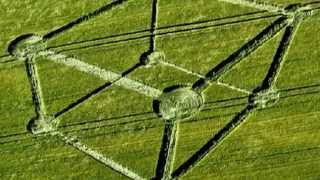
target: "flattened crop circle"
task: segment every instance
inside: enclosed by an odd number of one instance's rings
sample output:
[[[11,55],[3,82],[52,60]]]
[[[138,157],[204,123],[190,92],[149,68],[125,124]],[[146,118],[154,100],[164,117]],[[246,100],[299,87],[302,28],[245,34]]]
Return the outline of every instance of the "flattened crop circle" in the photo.
[[[25,58],[29,56],[31,56],[40,51],[44,50],[46,47],[46,45],[41,36],[40,36],[33,34],[25,34],[18,37],[9,44],[8,51],[11,55],[19,59],[21,58]]]
[[[204,102],[202,95],[195,91],[190,88],[184,87],[183,88],[179,87],[181,88],[174,89],[168,92],[163,93],[160,97],[159,100],[159,114],[166,120],[176,120],[188,118],[192,116],[192,115],[200,110]]]

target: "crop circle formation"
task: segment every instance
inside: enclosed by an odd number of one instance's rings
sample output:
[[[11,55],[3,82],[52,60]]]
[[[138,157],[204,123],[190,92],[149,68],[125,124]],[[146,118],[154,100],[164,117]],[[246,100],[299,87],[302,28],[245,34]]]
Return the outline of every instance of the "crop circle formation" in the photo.
[[[159,52],[156,48],[158,0],[153,0],[152,24],[150,30],[150,50],[142,54],[141,59],[137,61],[137,65],[122,75],[84,62],[76,58],[55,52],[46,48],[46,42],[58,35],[82,23],[98,16],[114,7],[126,2],[121,0],[115,0],[95,11],[81,17],[58,29],[41,36],[33,34],[28,34],[17,37],[8,47],[8,51],[12,56],[25,62],[32,93],[33,103],[35,107],[36,115],[28,124],[28,130],[35,135],[48,134],[59,137],[63,141],[117,172],[132,179],[144,179],[137,173],[83,144],[74,137],[70,137],[59,131],[59,117],[68,112],[94,95],[104,90],[103,88],[82,98],[76,103],[71,104],[62,111],[52,116],[47,114],[42,96],[37,69],[36,58],[41,57],[60,64],[67,66],[94,76],[106,81],[110,85],[114,85],[140,93],[153,99],[154,112],[165,121],[165,125],[162,143],[158,161],[155,179],[175,179],[179,178],[193,168],[233,131],[244,122],[253,111],[275,105],[281,99],[275,84],[293,38],[301,22],[313,14],[311,9],[307,6],[294,4],[285,8],[249,0],[218,0],[225,2],[252,7],[262,10],[280,14],[278,18],[271,24],[233,53],[214,67],[206,75],[199,74],[175,64],[166,61],[165,52]],[[173,164],[179,120],[187,119],[197,114],[202,108],[205,103],[204,91],[213,84],[219,85],[226,88],[244,93],[248,96],[247,106],[242,110],[228,123],[193,155],[176,169],[173,169]],[[220,82],[220,78],[235,66],[275,36],[281,34],[282,29],[285,32],[273,59],[268,72],[260,85],[253,92]],[[137,68],[148,68],[159,64],[172,67],[200,78],[190,86],[175,86],[161,90],[148,85],[142,82],[125,77]]]

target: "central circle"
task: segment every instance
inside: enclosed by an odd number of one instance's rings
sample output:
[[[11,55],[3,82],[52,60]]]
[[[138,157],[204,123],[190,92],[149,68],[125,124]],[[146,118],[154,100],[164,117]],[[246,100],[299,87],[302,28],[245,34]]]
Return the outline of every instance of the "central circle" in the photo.
[[[184,87],[179,87],[164,93],[161,95],[158,101],[158,110],[160,115],[166,120],[176,120],[183,119],[191,117],[194,113],[198,112],[202,106],[204,102],[203,98],[200,93],[199,93],[195,91],[190,88]]]

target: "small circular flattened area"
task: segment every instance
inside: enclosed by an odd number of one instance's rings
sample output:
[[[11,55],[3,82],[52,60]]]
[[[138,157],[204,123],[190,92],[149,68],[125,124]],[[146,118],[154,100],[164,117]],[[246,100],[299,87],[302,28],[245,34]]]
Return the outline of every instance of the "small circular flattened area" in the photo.
[[[150,53],[148,52],[142,55],[141,60],[140,58],[141,63],[145,65],[147,68],[150,67],[157,65],[163,61],[165,60],[165,54],[162,52],[155,51],[155,52]]]
[[[33,134],[39,134],[48,132],[53,131],[58,127],[58,121],[53,118],[55,117],[46,116],[44,117],[35,117],[30,120],[27,126],[27,130],[28,130]]]
[[[44,50],[46,47],[46,45],[41,36],[40,36],[33,34],[26,34],[18,37],[11,42],[8,48],[8,52],[13,56],[17,58],[25,58],[29,56],[31,56],[40,51]]]
[[[274,90],[266,90],[256,93],[252,94],[249,98],[249,103],[250,105],[258,108],[258,109],[262,109],[267,107],[271,107],[275,105],[279,101],[280,97],[280,93]]]
[[[166,120],[176,120],[183,119],[191,117],[194,113],[198,112],[202,106],[204,102],[204,100],[201,94],[195,91],[190,88],[184,87],[180,87],[169,91],[162,94],[158,100],[159,104],[158,105],[158,113]]]

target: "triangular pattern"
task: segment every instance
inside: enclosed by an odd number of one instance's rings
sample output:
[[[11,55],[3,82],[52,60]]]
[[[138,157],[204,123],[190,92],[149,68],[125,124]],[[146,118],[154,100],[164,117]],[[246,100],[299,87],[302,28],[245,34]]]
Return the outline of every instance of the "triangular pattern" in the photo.
[[[151,178],[155,169],[161,142],[163,125],[161,120],[152,112],[152,99],[139,94],[135,92],[124,89],[120,87],[113,86],[101,93],[100,93],[78,106],[75,110],[68,113],[61,117],[60,130],[78,138],[85,145],[98,151],[103,155],[119,163],[124,166],[137,172],[142,176]],[[150,144],[146,147],[144,143]]]
[[[84,132],[74,133],[79,139],[81,141],[89,147],[95,149],[105,156],[136,172],[141,176],[150,179],[154,176],[156,166],[162,137],[163,125],[157,120],[150,120],[151,122],[146,121],[142,123],[133,123],[126,125],[118,125],[118,127],[103,127],[91,130],[88,130]]]
[[[281,39],[281,35],[276,37],[275,37],[255,52],[244,61],[240,63],[234,68],[231,70],[221,79],[222,81],[240,88],[250,91],[254,90],[258,86],[259,86],[266,75],[272,62],[276,50],[279,45]]]
[[[310,69],[316,68],[320,67],[320,63],[318,60],[318,51],[313,48],[318,46],[319,36],[313,37],[312,34],[317,34],[320,30],[320,26],[314,26],[314,22],[319,17],[315,16],[303,22],[302,23],[294,40],[291,46],[291,52],[288,56],[287,62],[284,64],[282,73],[279,75],[279,79],[277,85],[278,89],[284,89],[291,88],[299,86],[305,86],[311,84],[319,84],[319,75],[320,77],[319,71],[310,71]],[[307,64],[304,60],[305,56],[307,56]],[[288,82],[287,77],[290,77],[290,80]]]
[[[155,118],[156,116],[152,111],[152,99],[139,94],[135,92],[124,89],[120,87],[115,86],[111,86],[104,91],[94,96],[78,106],[76,110],[70,112],[61,117],[61,125],[66,126],[75,124],[80,123],[81,127],[83,123],[88,122],[89,125],[90,122],[101,121],[117,123],[125,122],[129,120],[131,121],[135,121],[135,118]],[[95,125],[99,127],[100,123],[98,123]],[[136,103],[137,100],[140,103]]]
[[[179,126],[179,133],[177,147],[176,151],[175,166],[177,168],[193,154],[209,139],[215,134],[230,121],[235,114],[245,107],[247,103],[247,98],[241,93],[227,89],[223,87],[213,85],[205,91],[206,103],[201,111],[194,117],[189,120],[183,121]]]
[[[275,19],[271,18],[272,19],[262,20],[255,22],[242,23],[238,24],[233,24],[225,26],[213,27],[215,28],[207,30],[203,30],[196,32],[186,33],[174,36],[166,36],[158,37],[158,46],[161,51],[165,52],[166,56],[168,62],[178,65],[182,67],[204,75],[213,67],[229,56],[232,53],[241,47],[245,43],[250,39],[256,35],[269,24]]]
[[[86,95],[95,88],[105,83],[102,80],[82,72],[76,70],[72,68],[51,62],[45,59],[38,59],[38,68],[40,83],[42,89],[44,101],[46,105],[48,115],[53,115],[57,112],[62,110],[70,104],[76,102],[80,98]]]

